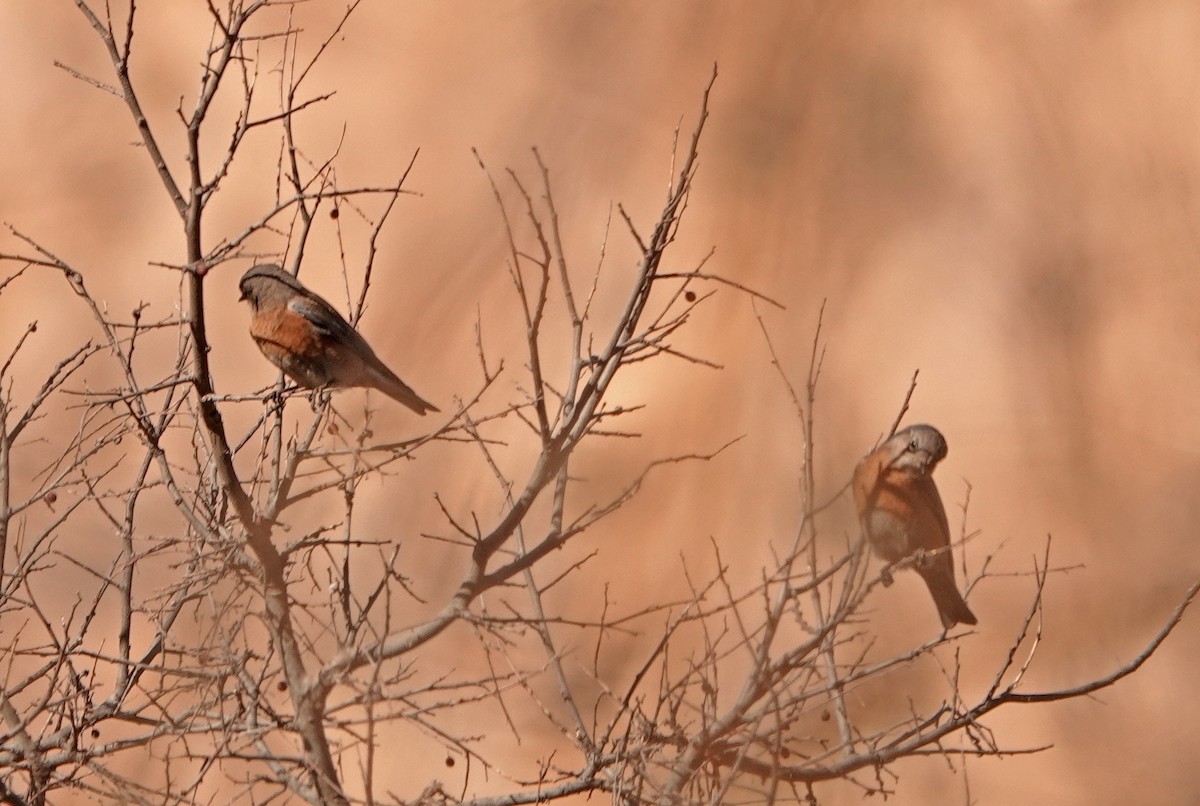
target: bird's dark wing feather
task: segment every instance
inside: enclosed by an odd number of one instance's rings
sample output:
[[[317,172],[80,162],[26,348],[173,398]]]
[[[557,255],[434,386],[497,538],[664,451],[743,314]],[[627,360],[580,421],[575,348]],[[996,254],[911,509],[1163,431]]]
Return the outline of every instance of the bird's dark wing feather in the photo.
[[[926,548],[939,548],[950,544],[950,530],[947,515],[937,487],[933,479],[927,476],[916,485],[920,492],[921,504],[933,513],[940,527],[941,542],[939,546]]]
[[[311,322],[320,335],[351,344],[366,346],[365,342],[349,323],[334,309],[322,300],[309,296],[295,295],[288,302],[289,308]]]

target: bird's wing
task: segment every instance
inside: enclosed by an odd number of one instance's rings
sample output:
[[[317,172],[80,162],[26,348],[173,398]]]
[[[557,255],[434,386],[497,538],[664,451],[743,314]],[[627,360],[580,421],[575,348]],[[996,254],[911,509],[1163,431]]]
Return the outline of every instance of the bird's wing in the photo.
[[[334,309],[322,300],[312,297],[297,294],[287,302],[290,309],[307,319],[322,336],[355,344],[361,343],[365,346],[363,339],[345,319]]]
[[[950,545],[950,530],[946,512],[936,485],[931,477],[927,476],[920,480],[916,486],[919,494],[919,502],[913,502],[921,510],[915,515],[929,527],[918,531],[925,536],[927,544],[921,547],[930,550],[941,549]],[[940,555],[945,558],[945,563],[952,567],[949,551],[944,551]]]

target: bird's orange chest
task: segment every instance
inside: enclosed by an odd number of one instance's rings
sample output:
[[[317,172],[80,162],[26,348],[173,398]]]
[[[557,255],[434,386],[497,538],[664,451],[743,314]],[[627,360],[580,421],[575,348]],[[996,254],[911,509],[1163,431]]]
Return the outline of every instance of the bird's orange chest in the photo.
[[[319,357],[324,351],[322,340],[317,332],[307,320],[284,305],[280,305],[258,311],[252,316],[250,324],[250,333],[265,354],[274,361],[270,353],[289,353],[307,357]]]
[[[884,509],[897,515],[912,513],[912,505],[904,491],[910,480],[905,472],[887,466],[887,457],[878,451],[863,460],[855,470],[853,489],[856,506],[861,518],[874,509]]]
[[[889,468],[883,472],[876,482],[869,507],[886,510],[899,520],[908,521],[912,519],[921,501],[918,489],[920,482],[905,472]]]
[[[266,358],[303,386],[315,388],[328,384],[330,380],[328,369],[330,347],[325,338],[302,316],[291,310],[285,304],[257,310],[250,321],[250,333]]]
[[[949,537],[935,487],[931,478],[917,476],[898,469],[885,469],[859,481],[855,490],[859,513],[870,537],[877,541],[897,543],[895,549],[884,553],[903,556],[918,548],[933,549],[948,545]]]

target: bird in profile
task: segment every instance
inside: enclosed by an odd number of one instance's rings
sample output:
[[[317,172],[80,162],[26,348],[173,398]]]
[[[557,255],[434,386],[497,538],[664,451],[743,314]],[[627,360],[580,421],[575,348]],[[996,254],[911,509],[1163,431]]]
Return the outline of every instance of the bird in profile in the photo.
[[[930,425],[913,425],[898,432],[859,462],[854,472],[852,487],[859,518],[864,532],[877,556],[892,565],[912,556],[913,567],[922,577],[932,596],[944,629],[948,630],[958,623],[973,625],[978,622],[957,588],[950,548],[950,530],[944,506],[931,475],[934,468],[947,454],[947,444],[941,433]]]
[[[240,279],[241,300],[249,301],[252,308],[250,333],[264,356],[300,386],[320,390],[331,388],[362,387],[377,389],[421,415],[439,409],[420,397],[381,361],[364,339],[331,305],[277,265],[263,264],[250,268]]]

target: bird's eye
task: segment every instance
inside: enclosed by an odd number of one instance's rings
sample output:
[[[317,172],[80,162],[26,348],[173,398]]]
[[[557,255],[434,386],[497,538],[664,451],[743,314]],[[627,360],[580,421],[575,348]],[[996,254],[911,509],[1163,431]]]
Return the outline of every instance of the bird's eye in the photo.
[[[913,439],[908,446],[909,451],[916,452],[919,448],[917,439]]]

